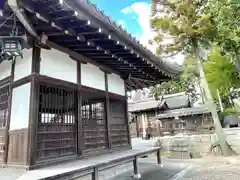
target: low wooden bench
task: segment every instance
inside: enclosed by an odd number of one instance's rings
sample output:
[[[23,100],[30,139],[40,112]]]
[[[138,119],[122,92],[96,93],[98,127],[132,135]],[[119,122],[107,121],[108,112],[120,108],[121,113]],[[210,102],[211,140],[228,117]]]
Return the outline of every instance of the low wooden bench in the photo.
[[[62,163],[57,165],[51,166],[46,167],[26,172],[26,173],[17,179],[18,180],[74,180],[78,180],[82,177],[90,175],[92,180],[99,180],[99,172],[106,169],[117,166],[117,165],[125,163],[133,162],[133,174],[134,178],[140,178],[141,176],[139,172],[139,166],[138,159],[144,156],[149,154],[156,153],[157,160],[156,162],[161,165],[160,147],[148,147],[150,148],[131,149],[119,152],[111,153],[104,155],[100,155],[102,156],[87,158],[89,159],[76,160],[69,162]]]

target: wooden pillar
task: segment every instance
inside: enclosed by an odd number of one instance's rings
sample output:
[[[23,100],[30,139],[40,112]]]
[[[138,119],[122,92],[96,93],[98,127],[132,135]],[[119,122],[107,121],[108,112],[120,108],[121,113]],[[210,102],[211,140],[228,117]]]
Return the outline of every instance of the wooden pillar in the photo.
[[[76,101],[77,105],[76,108],[77,106],[76,117],[77,133],[77,153],[79,156],[83,155],[84,147],[83,138],[82,134],[83,136],[83,130],[82,113],[81,109],[82,103],[82,93],[80,92],[76,92]]]
[[[78,60],[77,63],[77,83],[81,85],[81,64]]]
[[[142,135],[143,139],[146,138],[146,130],[145,117],[144,112],[141,112],[141,116],[142,126]]]
[[[137,137],[141,136],[140,135],[139,130],[139,119],[137,114],[136,116],[136,127]]]
[[[128,98],[127,94],[126,81],[125,82],[125,109],[124,114],[125,112],[125,117],[127,129],[128,143],[131,147],[132,146],[130,134],[129,119],[128,104]]]
[[[36,74],[33,76],[32,77],[31,81],[30,100],[29,118],[28,135],[28,143],[27,162],[27,166],[31,167],[32,166],[36,164],[36,152],[37,134],[38,116],[39,96],[39,85],[38,74],[40,70],[40,60],[41,48],[38,47],[34,45],[33,47],[32,56],[32,74]]]
[[[82,113],[81,109],[82,105],[82,92],[78,91],[76,93],[76,109],[77,107],[76,116],[77,133],[77,154],[80,156],[84,155],[83,154],[84,149],[83,134],[83,130]],[[81,62],[79,61],[77,61],[77,82],[81,87]]]
[[[156,156],[157,154],[157,164],[161,165],[161,167],[163,167],[161,159],[161,155],[160,151],[161,153],[160,149],[158,150]]]
[[[106,96],[105,101],[106,119],[107,136],[108,140],[108,148],[110,149],[112,148],[111,133],[111,124],[110,120],[111,122],[110,111],[110,100],[108,90],[108,76],[106,72],[105,73],[105,84]]]
[[[33,73],[37,73],[37,75],[40,71],[40,67],[41,55],[41,48],[36,46],[37,45],[34,45],[32,51],[32,68],[31,72]]]
[[[98,180],[99,178],[99,172],[97,167],[94,167],[93,169],[92,176],[92,180]]]
[[[139,166],[138,159],[136,156],[135,159],[133,161],[133,171],[134,169],[133,177],[137,179],[140,179],[141,177],[139,170]]]

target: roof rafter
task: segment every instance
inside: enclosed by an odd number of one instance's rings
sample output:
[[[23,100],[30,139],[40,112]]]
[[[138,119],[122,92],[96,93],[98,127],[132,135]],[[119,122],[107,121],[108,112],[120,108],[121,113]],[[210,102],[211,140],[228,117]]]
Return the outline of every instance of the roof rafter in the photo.
[[[76,36],[78,41],[87,40],[72,29],[64,30],[64,26],[63,28],[60,23],[58,23],[51,21],[49,17],[46,17],[46,15],[39,14],[38,12],[35,12],[33,7],[24,4],[24,6],[23,8],[30,12],[37,15],[35,16],[46,23],[50,23],[51,25],[52,26],[59,30],[63,31],[65,35],[66,34],[72,36]],[[127,64],[129,64],[129,66],[133,68],[133,71],[137,69],[138,68],[131,64],[126,60],[121,57],[116,56],[118,55],[113,54],[107,50],[106,50],[99,46],[95,44],[95,43],[91,41],[87,41],[87,43],[89,46],[93,46],[100,50],[104,51],[106,55],[107,54],[111,54],[112,56],[112,58],[119,60],[117,61],[122,61]],[[147,73],[143,72],[142,73],[144,74],[150,78],[153,79],[155,78]],[[101,28],[98,28],[98,31],[99,33],[103,31],[102,30]],[[111,40],[111,36],[107,36],[110,38]],[[131,51],[132,53],[132,50]]]

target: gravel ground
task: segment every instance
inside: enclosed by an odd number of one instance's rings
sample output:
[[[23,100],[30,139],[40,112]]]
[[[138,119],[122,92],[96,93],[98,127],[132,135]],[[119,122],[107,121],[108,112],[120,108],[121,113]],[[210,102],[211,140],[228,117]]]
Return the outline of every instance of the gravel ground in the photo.
[[[199,165],[194,164],[191,169],[188,170],[184,176],[179,179],[186,180],[239,180],[240,178],[240,166],[230,164],[218,163],[207,163],[205,164],[197,164]]]
[[[140,173],[142,177],[141,176],[140,180],[168,180],[172,177],[186,168],[189,164],[184,162],[180,162],[177,160],[172,160],[164,159],[163,162],[164,166],[162,168],[161,166],[156,164],[156,157],[149,157],[140,160]],[[128,172],[114,178],[114,180],[133,180],[132,175],[133,172],[131,171]]]
[[[216,162],[212,162],[212,160],[206,159],[196,160],[190,161],[192,160],[183,160],[163,159],[164,168],[162,168],[156,164],[154,156],[149,158],[143,159],[140,160],[140,172],[142,176],[140,180],[240,180],[240,164],[237,165],[222,161]],[[132,171],[130,171],[113,179],[115,180],[132,180]]]

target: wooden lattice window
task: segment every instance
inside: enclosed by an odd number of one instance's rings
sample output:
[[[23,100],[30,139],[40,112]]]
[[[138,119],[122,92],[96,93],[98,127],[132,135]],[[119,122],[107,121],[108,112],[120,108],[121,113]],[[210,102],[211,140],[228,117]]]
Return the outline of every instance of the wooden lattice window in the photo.
[[[105,105],[104,101],[101,100],[97,101],[98,100],[93,101],[87,100],[83,100],[82,105],[82,109],[81,107],[82,113],[83,129],[84,149],[85,152],[96,152],[99,150],[106,149],[107,147],[107,136],[106,122],[105,109]]]
[[[39,113],[37,139],[37,161],[45,160],[50,158],[54,158],[76,154],[76,145],[77,147],[76,138],[77,130],[76,121],[76,117],[77,105],[76,92],[54,87],[44,85],[40,85],[39,106]]]
[[[105,114],[104,106],[104,102],[89,102],[85,101],[83,102],[82,111],[82,118],[85,126],[86,125],[95,125],[93,124],[104,125],[105,123],[105,118],[104,114]]]
[[[6,86],[0,89],[0,128],[3,127],[7,126],[6,125],[6,123],[8,116],[8,112],[9,106],[8,108],[9,92],[9,86]]]

